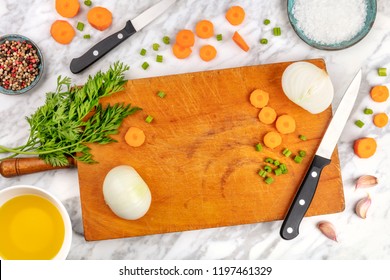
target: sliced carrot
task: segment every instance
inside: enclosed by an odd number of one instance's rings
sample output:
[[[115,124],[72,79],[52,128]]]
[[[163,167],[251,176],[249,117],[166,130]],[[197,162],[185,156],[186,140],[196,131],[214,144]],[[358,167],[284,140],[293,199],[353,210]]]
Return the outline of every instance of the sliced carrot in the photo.
[[[200,54],[201,59],[207,62],[210,61],[216,57],[217,53],[217,52],[214,46],[210,45],[205,45],[200,48],[199,56]]]
[[[229,23],[235,26],[239,25],[244,21],[245,17],[245,12],[243,8],[239,6],[233,6],[231,7],[230,7],[225,16]]]
[[[389,120],[387,114],[385,113],[379,113],[374,116],[373,121],[375,125],[376,126],[380,128],[381,128],[387,125]]]
[[[181,46],[177,44],[174,44],[172,47],[173,54],[178,58],[180,59],[184,59],[188,57],[192,52],[191,48],[186,48]]]
[[[258,108],[262,108],[266,106],[268,104],[269,100],[269,93],[265,91],[258,89],[257,89],[253,91],[250,96],[250,102],[254,107]]]
[[[280,134],[276,132],[272,131],[270,132],[269,132],[264,136],[263,141],[264,145],[268,147],[273,149],[274,148],[278,146],[282,143],[282,138]]]
[[[80,4],[78,0],[56,0],[55,4],[55,8],[58,13],[59,14],[64,17],[68,18],[72,18],[76,16],[78,13],[80,8]]]
[[[195,37],[193,32],[191,30],[183,29],[178,32],[176,36],[176,44],[177,44],[185,48],[191,47],[194,46],[195,41]]]
[[[389,89],[385,86],[375,86],[371,89],[370,94],[372,99],[377,102],[385,102],[389,97]]]
[[[354,143],[354,151],[357,156],[361,158],[368,158],[374,155],[376,151],[377,145],[376,140],[372,138],[370,138],[366,137],[368,138],[363,138],[357,139]]]
[[[276,122],[276,129],[282,134],[287,134],[292,133],[295,131],[296,127],[296,123],[294,119],[294,118],[289,115],[282,115],[280,116],[279,116]]]
[[[247,52],[250,48],[245,41],[237,31],[236,31],[233,36],[232,38],[235,43],[242,49]]]
[[[66,21],[62,20],[56,20],[52,25],[50,31],[51,35],[55,41],[56,41],[61,44],[68,44],[72,41],[75,36],[75,31],[71,24]]]
[[[210,38],[214,36],[214,28],[213,23],[207,20],[202,20],[198,22],[196,26],[195,31],[198,37],[204,39]]]
[[[88,13],[87,16],[88,21],[92,27],[98,30],[102,31],[110,27],[112,23],[112,13],[107,9],[103,7],[98,6],[91,8]]]
[[[125,140],[128,145],[132,147],[138,147],[142,145],[145,141],[145,137],[146,139],[144,132],[140,129],[136,127],[130,127],[126,133],[125,136]]]
[[[276,120],[277,114],[275,110],[272,108],[267,106],[262,108],[258,115],[260,121],[265,124],[271,124]]]

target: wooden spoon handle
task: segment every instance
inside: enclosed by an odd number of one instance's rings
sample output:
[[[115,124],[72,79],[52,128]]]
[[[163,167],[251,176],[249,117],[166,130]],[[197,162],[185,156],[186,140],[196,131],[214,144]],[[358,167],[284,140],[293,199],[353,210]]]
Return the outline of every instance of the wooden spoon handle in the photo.
[[[5,177],[11,177],[28,174],[45,171],[58,169],[69,168],[75,166],[76,164],[75,160],[71,157],[68,157],[69,164],[67,166],[55,167],[51,165],[46,163],[42,159],[38,158],[21,158],[9,159],[1,161],[0,166],[0,174]]]

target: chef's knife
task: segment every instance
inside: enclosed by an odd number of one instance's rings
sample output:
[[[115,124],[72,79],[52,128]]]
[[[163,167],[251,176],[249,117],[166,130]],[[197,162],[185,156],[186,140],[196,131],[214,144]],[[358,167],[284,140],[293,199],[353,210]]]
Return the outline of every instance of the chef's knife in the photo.
[[[128,38],[140,30],[151,22],[167,10],[177,0],[163,0],[148,9],[135,18],[128,21],[123,29],[115,33],[104,39],[95,45],[84,54],[81,57],[75,58],[71,61],[70,68],[71,72],[75,74],[79,73],[94,63],[101,58],[111,50],[120,44]]]
[[[318,148],[311,164],[304,178],[292,203],[281,227],[280,234],[283,239],[290,240],[299,235],[299,226],[312,201],[318,184],[322,169],[330,163],[332,154],[335,148],[339,138],[348,119],[353,107],[359,91],[361,80],[361,70],[358,71],[344,95],[330,123]]]

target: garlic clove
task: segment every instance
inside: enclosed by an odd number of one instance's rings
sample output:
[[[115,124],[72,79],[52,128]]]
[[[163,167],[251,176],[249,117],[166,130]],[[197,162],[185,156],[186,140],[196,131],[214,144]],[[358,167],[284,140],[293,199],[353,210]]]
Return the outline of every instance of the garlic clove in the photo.
[[[363,219],[365,219],[367,215],[367,212],[371,205],[371,198],[368,194],[367,197],[364,198],[358,201],[357,205],[356,203],[355,211],[358,216]]]
[[[317,226],[322,233],[328,238],[334,241],[338,242],[335,228],[333,224],[327,221],[322,221],[317,224]]]
[[[378,182],[377,177],[370,175],[365,175],[360,177],[359,177],[357,181],[356,180],[356,185],[355,189],[364,188],[369,188],[374,186],[378,184]]]

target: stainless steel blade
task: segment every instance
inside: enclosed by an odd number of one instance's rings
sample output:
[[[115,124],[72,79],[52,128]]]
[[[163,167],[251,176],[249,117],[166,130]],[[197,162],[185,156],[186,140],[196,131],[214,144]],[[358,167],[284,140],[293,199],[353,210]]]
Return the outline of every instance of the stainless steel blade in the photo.
[[[359,91],[362,75],[361,70],[359,70],[350,84],[345,93],[326,131],[318,149],[317,150],[316,155],[318,155],[325,158],[330,159],[343,130],[351,112],[357,97]]]
[[[170,6],[176,2],[176,0],[163,0],[146,10],[135,18],[131,20],[131,22],[136,31],[138,31],[147,25],[152,21],[165,12]]]

